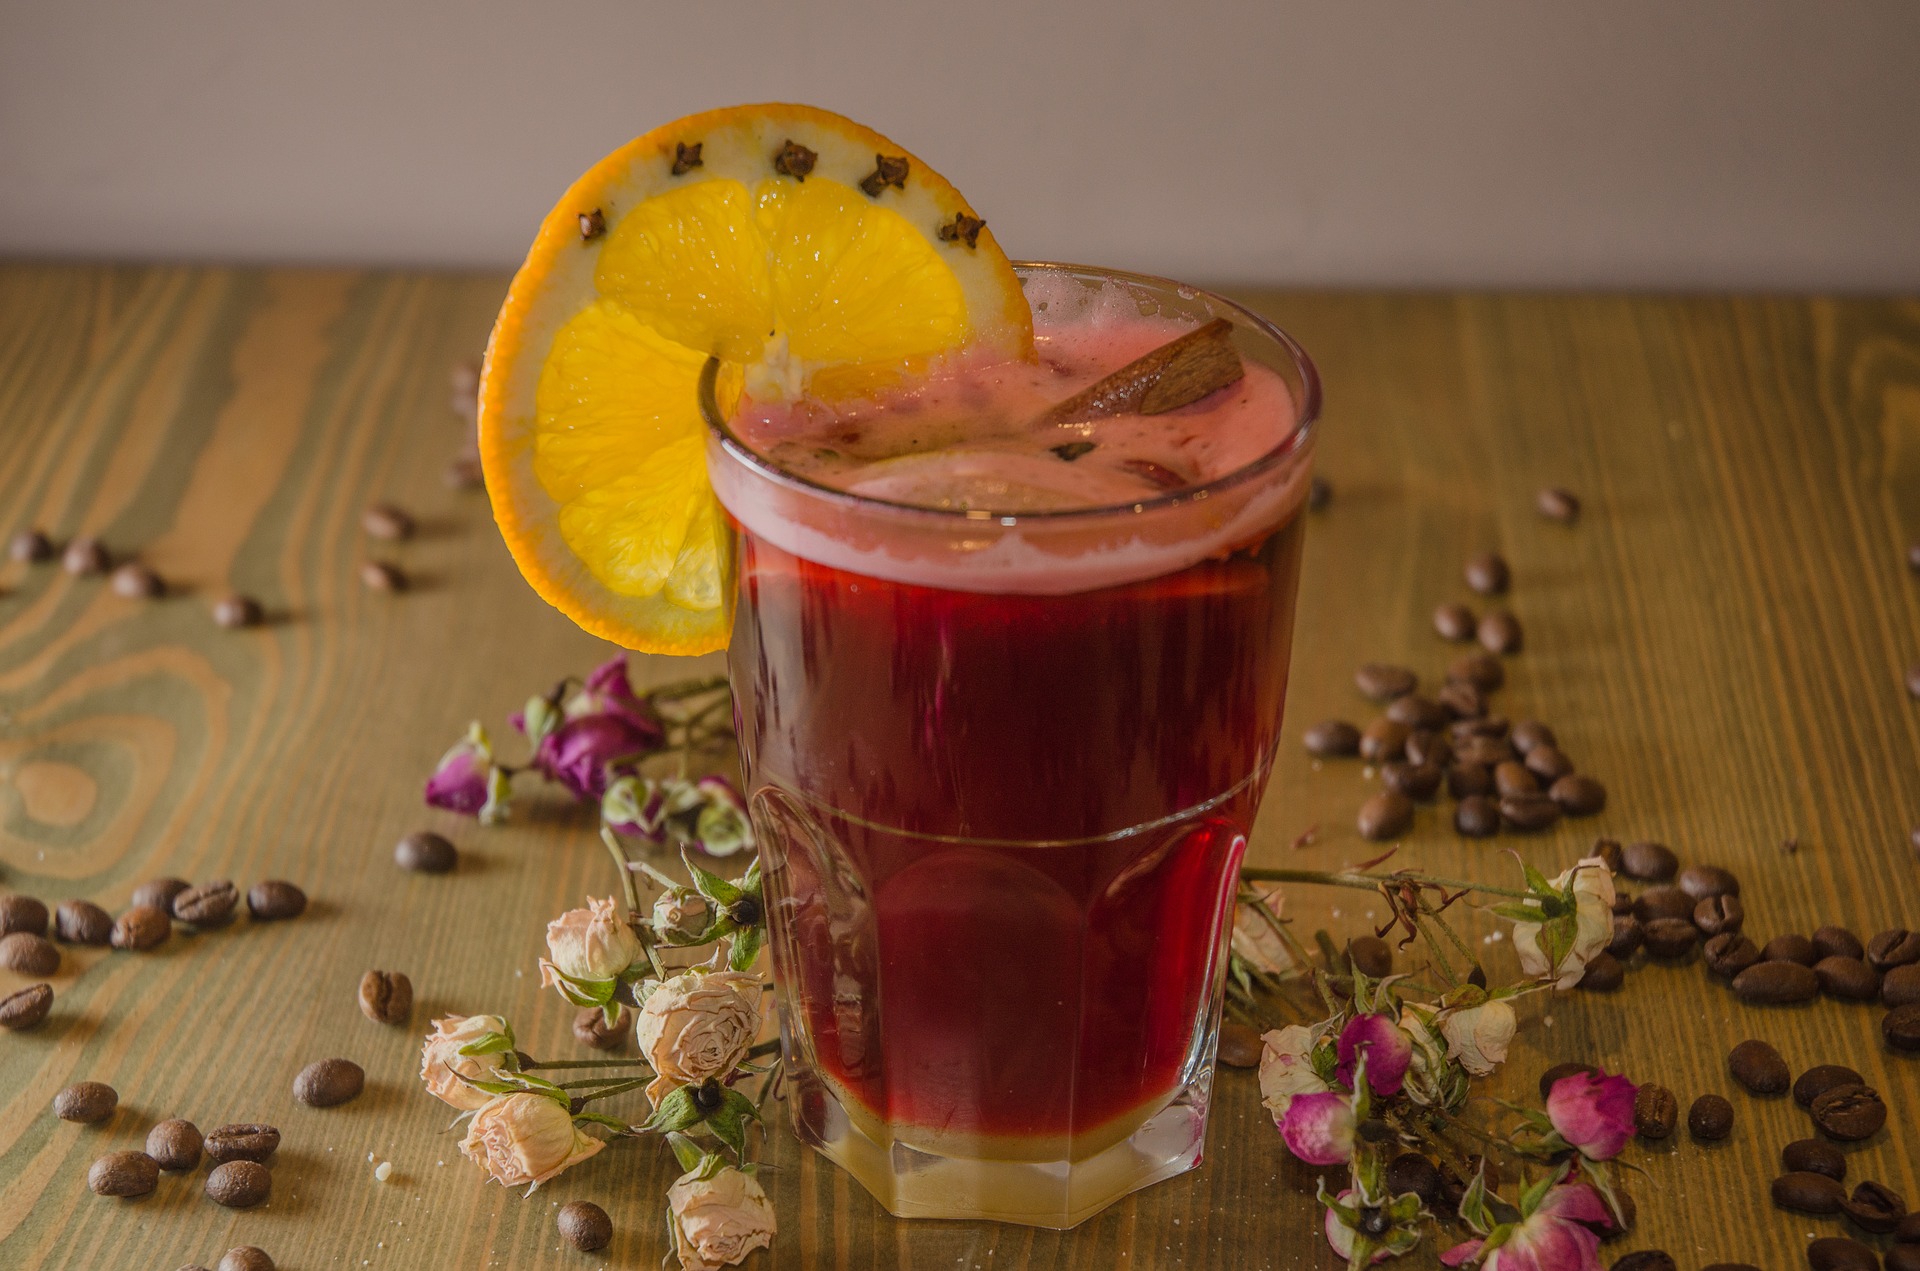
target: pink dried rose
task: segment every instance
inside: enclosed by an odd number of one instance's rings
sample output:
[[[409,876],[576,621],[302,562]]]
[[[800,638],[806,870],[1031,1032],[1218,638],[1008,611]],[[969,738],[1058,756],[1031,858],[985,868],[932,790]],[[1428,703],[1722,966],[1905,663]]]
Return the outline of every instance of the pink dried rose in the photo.
[[[1297,1158],[1309,1165],[1326,1166],[1345,1163],[1351,1158],[1355,1137],[1355,1120],[1349,1096],[1335,1092],[1299,1094],[1292,1099],[1280,1127],[1284,1143]]]
[[[760,980],[745,973],[691,970],[660,983],[647,997],[640,1010],[635,1034],[641,1051],[657,1074],[646,1093],[656,1105],[677,1085],[697,1085],[711,1078],[726,1078],[752,1045],[760,1027]]]
[[[1546,1102],[1548,1118],[1562,1138],[1590,1160],[1608,1160],[1619,1154],[1634,1130],[1634,1107],[1638,1088],[1625,1077],[1577,1073],[1559,1079],[1549,1092]]]
[[[665,727],[653,706],[633,692],[628,676],[627,659],[623,654],[604,663],[589,674],[583,686],[563,702],[562,713],[566,721],[593,715],[612,716],[625,723],[634,737],[645,741],[645,749],[657,749],[665,740]]]
[[[1353,1017],[1342,1030],[1336,1045],[1338,1064],[1336,1075],[1341,1082],[1351,1087],[1357,1062],[1364,1052],[1366,1058],[1366,1077],[1368,1084],[1377,1096],[1391,1096],[1400,1090],[1412,1058],[1412,1040],[1390,1017],[1383,1014],[1367,1014]]]
[[[543,987],[555,987],[563,976],[574,981],[603,982],[617,979],[645,956],[643,945],[627,923],[625,913],[612,897],[601,899],[589,898],[587,908],[569,910],[548,924],[546,936],[550,957],[540,960]]]
[[[486,1170],[492,1180],[507,1186],[538,1185],[599,1152],[605,1143],[579,1130],[565,1105],[544,1094],[523,1092],[496,1097],[476,1111],[459,1150]]]
[[[434,1020],[434,1032],[427,1036],[423,1047],[420,1076],[429,1093],[456,1109],[472,1111],[483,1107],[496,1096],[469,1086],[461,1080],[496,1080],[506,1051],[511,1045],[511,1030],[506,1019],[496,1015],[459,1016],[451,1015]],[[503,1038],[506,1044],[499,1050],[477,1055],[461,1055],[462,1048]]]
[[[1328,1091],[1330,1086],[1315,1073],[1310,1057],[1316,1041],[1313,1031],[1301,1025],[1291,1025],[1264,1034],[1258,1077],[1263,1102],[1278,1125],[1282,1123],[1293,1099],[1301,1095]]]
[[[489,778],[493,765],[493,757],[486,731],[476,722],[471,725],[466,736],[446,752],[425,784],[424,799],[429,805],[476,817],[487,804],[489,796]]]
[[[652,748],[621,719],[611,715],[590,715],[567,722],[540,739],[531,764],[547,778],[563,785],[579,799],[601,799],[620,765],[634,761]]]
[[[1611,1222],[1605,1204],[1593,1189],[1583,1184],[1564,1184],[1550,1189],[1534,1212],[1517,1225],[1495,1229],[1502,1239],[1491,1251],[1485,1250],[1492,1238],[1470,1240],[1445,1251],[1439,1259],[1449,1268],[1477,1262],[1483,1271],[1603,1271],[1598,1256],[1599,1235],[1586,1224]]]
[[[1249,885],[1257,898],[1235,905],[1230,951],[1255,971],[1270,975],[1281,975],[1292,968],[1294,960],[1284,940],[1276,929],[1283,907],[1284,895],[1278,884],[1256,882]]]
[[[718,1267],[740,1264],[751,1251],[769,1247],[777,1226],[772,1205],[755,1179],[741,1170],[723,1166],[717,1169],[703,1168],[685,1173],[669,1188],[668,1197],[675,1251],[684,1271],[717,1271]]]

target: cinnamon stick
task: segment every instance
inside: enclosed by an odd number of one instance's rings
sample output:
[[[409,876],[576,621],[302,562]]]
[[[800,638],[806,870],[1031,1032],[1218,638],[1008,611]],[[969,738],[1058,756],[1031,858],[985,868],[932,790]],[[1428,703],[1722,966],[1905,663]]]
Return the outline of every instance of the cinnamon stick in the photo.
[[[1038,421],[1044,425],[1059,425],[1129,413],[1148,415],[1163,413],[1191,403],[1244,377],[1244,367],[1231,339],[1232,324],[1223,318],[1206,323],[1153,350],[1049,409]]]

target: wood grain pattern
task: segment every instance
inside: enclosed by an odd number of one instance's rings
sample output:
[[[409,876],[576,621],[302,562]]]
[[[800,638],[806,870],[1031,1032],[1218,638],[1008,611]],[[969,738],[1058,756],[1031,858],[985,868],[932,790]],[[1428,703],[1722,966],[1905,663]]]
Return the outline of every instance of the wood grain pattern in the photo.
[[[535,1051],[570,1054],[569,1012],[532,974],[545,918],[607,882],[589,818],[558,799],[526,799],[511,826],[489,831],[421,808],[418,781],[472,716],[498,724],[527,691],[603,653],[521,584],[478,496],[440,484],[462,425],[446,405],[446,368],[480,346],[503,287],[498,277],[13,265],[0,270],[0,526],[94,533],[159,570],[175,593],[141,604],[49,567],[0,566],[0,885],[53,899],[86,895],[113,909],[147,876],[293,878],[315,898],[303,920],[180,937],[147,956],[68,949],[53,1017],[38,1032],[0,1036],[0,1266],[167,1269],[257,1242],[289,1269],[651,1267],[663,1251],[658,1205],[674,1169],[665,1151],[619,1147],[528,1199],[482,1184],[415,1083],[417,1037],[432,1013],[501,1009]],[[1313,765],[1297,738],[1317,718],[1366,716],[1350,680],[1359,659],[1402,660],[1434,676],[1453,653],[1427,626],[1436,602],[1466,598],[1459,565],[1482,547],[1506,553],[1527,638],[1499,704],[1553,722],[1568,753],[1612,789],[1608,811],[1525,844],[1542,866],[1564,866],[1599,833],[1656,839],[1741,872],[1754,935],[1845,922],[1863,934],[1920,917],[1909,826],[1920,823],[1920,709],[1901,690],[1903,667],[1920,656],[1920,586],[1902,560],[1920,530],[1920,304],[1896,301],[1274,294],[1251,297],[1315,353],[1330,389],[1321,465],[1338,494],[1311,529],[1285,741],[1249,859],[1328,866],[1370,854],[1351,828],[1366,782],[1357,765]],[[1881,1048],[1877,1009],[1828,1003],[1774,1012],[1743,1008],[1696,965],[1638,967],[1620,994],[1533,999],[1498,1093],[1520,1098],[1546,1063],[1574,1057],[1736,1102],[1736,1133],[1711,1149],[1679,1139],[1646,1154],[1640,1230],[1616,1249],[1660,1244],[1685,1267],[1733,1257],[1785,1268],[1806,1238],[1840,1225],[1776,1213],[1763,1192],[1781,1145],[1806,1129],[1798,1109],[1739,1096],[1723,1073],[1726,1049],[1749,1034],[1771,1037],[1796,1067],[1827,1059],[1856,1065],[1888,1095],[1897,1126],[1856,1150],[1854,1168],[1920,1202],[1920,1063]],[[1313,1229],[1312,1173],[1286,1161],[1247,1073],[1221,1077],[1207,1168],[1123,1202],[1072,1233],[888,1219],[854,1184],[776,1131],[766,1153],[783,1231],[763,1266],[1026,1268],[1327,1267],[1333,1260]],[[204,1200],[196,1174],[133,1203],[91,1197],[85,1166],[170,1116],[275,1122],[285,1131],[270,1207],[236,1215]],[[1463,844],[1429,808],[1398,857],[1446,872],[1511,870],[1498,844]],[[336,1053],[367,1066],[368,1094],[332,1111],[295,1106],[288,1087],[300,1065]],[[412,1029],[381,1029],[357,1013],[354,985],[369,966],[407,971],[421,997]],[[390,864],[393,840],[424,825],[451,833],[465,854],[452,877],[404,876]],[[604,1256],[562,1248],[551,1216],[573,1196],[606,1204],[619,1234]],[[104,1128],[63,1124],[47,1111],[55,1090],[82,1077],[114,1083],[123,1107]],[[1303,927],[1355,934],[1369,917],[1364,899],[1294,890],[1288,911]],[[414,510],[423,532],[394,548],[365,541],[357,514],[376,498]],[[258,595],[274,617],[254,632],[215,629],[207,606],[229,586]],[[1587,510],[1573,529],[1539,520],[1531,498],[1548,481],[1577,489]],[[368,555],[399,562],[418,584],[403,596],[365,592],[355,570]],[[649,682],[689,674],[687,663],[635,659]],[[396,1163],[392,1182],[374,1182],[368,1153]]]

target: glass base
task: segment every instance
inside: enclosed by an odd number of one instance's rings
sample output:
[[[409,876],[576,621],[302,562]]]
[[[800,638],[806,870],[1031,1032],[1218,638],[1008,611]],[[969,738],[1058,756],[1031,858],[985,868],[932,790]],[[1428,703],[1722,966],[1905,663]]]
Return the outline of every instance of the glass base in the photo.
[[[1209,1063],[1127,1136],[1081,1159],[994,1159],[940,1154],[904,1142],[863,1110],[850,1108],[816,1073],[795,1073],[788,1100],[796,1135],[851,1174],[889,1212],[899,1217],[998,1221],[1054,1229],[1072,1228],[1127,1194],[1197,1167],[1201,1163],[1213,1067]]]

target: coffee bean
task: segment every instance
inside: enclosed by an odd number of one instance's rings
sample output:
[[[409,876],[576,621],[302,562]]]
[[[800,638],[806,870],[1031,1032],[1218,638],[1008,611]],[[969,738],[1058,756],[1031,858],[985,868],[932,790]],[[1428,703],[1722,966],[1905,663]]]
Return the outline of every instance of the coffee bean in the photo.
[[[1821,1173],[1800,1171],[1787,1173],[1773,1180],[1770,1191],[1773,1204],[1780,1208],[1813,1215],[1829,1215],[1839,1212],[1847,1192],[1840,1182]]]
[[[1524,643],[1523,631],[1517,618],[1509,610],[1497,609],[1488,613],[1481,618],[1477,628],[1477,638],[1483,647],[1496,654],[1509,655],[1521,651]]]
[[[1920,1005],[1909,1004],[1892,1009],[1883,1019],[1881,1026],[1883,1037],[1889,1047],[1895,1050],[1907,1053],[1920,1052]]]
[[[145,1149],[163,1171],[187,1171],[197,1167],[202,1157],[204,1142],[202,1134],[192,1122],[175,1117],[158,1123],[148,1132]]]
[[[1762,960],[1760,950],[1749,937],[1736,933],[1727,933],[1710,938],[1704,947],[1704,960],[1710,972],[1720,977],[1730,979]]]
[[[1501,764],[1513,761],[1513,751],[1504,739],[1475,735],[1455,739],[1455,760],[1459,763],[1488,770],[1489,790],[1492,788],[1491,770]]]
[[[359,566],[359,577],[364,587],[369,590],[386,593],[398,593],[406,590],[408,586],[407,576],[396,566],[388,562],[366,561]]]
[[[1858,958],[1841,956],[1828,956],[1815,963],[1814,969],[1822,990],[1827,996],[1842,1000],[1869,1001],[1876,998],[1880,991],[1880,976],[1864,961]]]
[[[622,1047],[632,1028],[632,1017],[625,1007],[620,1006],[613,1023],[609,1025],[601,1008],[591,1007],[581,1009],[574,1018],[572,1032],[577,1042],[598,1050],[614,1050]],[[1222,1052],[1227,1048],[1227,1031],[1229,1027],[1246,1028],[1231,1020],[1224,1020],[1222,1024]],[[1247,1030],[1253,1037],[1253,1064],[1257,1065],[1261,1046],[1259,1033]]]
[[[402,868],[425,873],[440,874],[450,872],[456,867],[458,856],[456,847],[444,836],[431,831],[414,831],[400,839],[394,849],[394,861]]]
[[[165,594],[165,585],[161,578],[149,568],[136,562],[127,562],[114,569],[110,579],[110,586],[115,594],[127,599],[157,599]]]
[[[1439,1170],[1429,1158],[1419,1152],[1407,1151],[1393,1158],[1386,1167],[1385,1178],[1388,1192],[1393,1195],[1416,1194],[1429,1205],[1437,1205],[1442,1192],[1442,1180]]]
[[[1403,749],[1409,763],[1420,765],[1433,765],[1436,769],[1445,770],[1452,758],[1452,746],[1445,734],[1431,730],[1417,729],[1409,734]]]
[[[1664,1250],[1653,1249],[1629,1253],[1613,1261],[1610,1265],[1609,1271],[1676,1271],[1676,1265],[1672,1257]]]
[[[1596,840],[1588,855],[1600,859],[1607,867],[1610,873],[1619,874],[1622,870],[1622,854],[1621,847],[1617,840],[1602,837]]]
[[[1695,864],[1681,870],[1676,881],[1679,888],[1696,900],[1711,896],[1725,895],[1740,896],[1740,881],[1731,872],[1716,866]]]
[[[1648,888],[1635,900],[1634,913],[1643,923],[1662,918],[1679,918],[1691,920],[1697,902],[1676,887],[1664,885]]]
[[[105,910],[89,901],[73,899],[59,903],[55,911],[53,926],[55,937],[67,943],[90,946],[105,946],[110,943],[114,920]]]
[[[1801,1139],[1788,1144],[1782,1151],[1782,1162],[1787,1171],[1800,1171],[1823,1175],[1837,1182],[1844,1179],[1846,1172],[1846,1155],[1830,1144],[1818,1139]]]
[[[1473,639],[1476,627],[1476,616],[1468,606],[1455,603],[1441,604],[1435,609],[1432,620],[1435,630],[1442,638],[1452,641],[1461,642]]]
[[[1843,1237],[1823,1237],[1812,1241],[1807,1245],[1805,1255],[1811,1271],[1879,1271],[1878,1260],[1873,1250],[1867,1246]]]
[[[1877,934],[1868,942],[1865,953],[1866,960],[1878,970],[1885,971],[1894,967],[1920,962],[1920,934],[1903,929],[1891,929]]]
[[[1830,1088],[1813,1100],[1810,1111],[1817,1127],[1830,1138],[1842,1141],[1857,1141],[1870,1137],[1884,1125],[1888,1112],[1878,1092],[1863,1084],[1849,1084]]]
[[[1367,663],[1359,667],[1355,674],[1355,683],[1362,694],[1373,701],[1385,703],[1414,691],[1418,683],[1416,674],[1406,667],[1382,663]]]
[[[223,1256],[215,1271],[276,1271],[274,1261],[262,1250],[254,1246],[233,1247]]]
[[[1595,779],[1581,774],[1573,773],[1559,778],[1552,783],[1547,795],[1568,815],[1582,817],[1596,814],[1604,809],[1608,795],[1603,784]]]
[[[307,897],[301,889],[292,883],[280,880],[267,880],[253,885],[246,896],[250,914],[255,921],[272,921],[296,918],[306,910]]]
[[[1920,662],[1916,662],[1910,665],[1906,673],[1906,687],[1910,697],[1920,701]]]
[[[390,504],[378,503],[366,507],[361,516],[361,527],[369,536],[386,541],[398,541],[411,538],[415,531],[415,522],[407,512]]]
[[[1692,951],[1698,939],[1698,931],[1689,919],[1677,918],[1657,918],[1643,922],[1645,945],[1649,953],[1655,957],[1669,960],[1684,957]]]
[[[24,563],[41,563],[53,557],[53,546],[47,535],[36,527],[17,531],[9,539],[8,555],[11,560]]]
[[[597,1251],[605,1247],[612,1239],[612,1226],[609,1216],[599,1205],[590,1202],[575,1200],[562,1205],[556,1220],[561,1236],[579,1250],[585,1252]]]
[[[58,1119],[86,1124],[97,1124],[111,1117],[118,1106],[118,1093],[112,1086],[96,1081],[83,1081],[64,1088],[54,1097],[53,1110]]]
[[[1649,1082],[1638,1087],[1634,1107],[1635,1132],[1642,1138],[1655,1140],[1667,1138],[1676,1126],[1678,1112],[1677,1098],[1667,1087]]]
[[[1503,796],[1536,793],[1539,789],[1538,779],[1520,761],[1508,760],[1497,764],[1492,772],[1496,790]]]
[[[1859,1183],[1841,1205],[1842,1211],[1852,1223],[1869,1233],[1883,1235],[1893,1232],[1907,1212],[1903,1197],[1883,1184],[1870,1180]]]
[[[1750,1093],[1762,1096],[1785,1094],[1792,1081],[1791,1071],[1779,1052],[1768,1041],[1749,1039],[1736,1045],[1728,1055],[1728,1069],[1733,1078]]]
[[[248,596],[235,593],[224,596],[212,606],[211,613],[215,624],[225,629],[239,629],[259,625],[264,619],[264,610],[258,601]]]
[[[1904,1243],[1920,1243],[1920,1212],[1912,1212],[1896,1226],[1894,1237],[1897,1242]]]
[[[1456,680],[1449,680],[1436,690],[1435,699],[1455,717],[1450,727],[1456,729],[1469,728],[1483,720],[1486,714],[1487,704],[1482,691],[1471,684]]]
[[[1795,962],[1762,960],[1735,975],[1732,982],[1733,991],[1746,1003],[1764,1005],[1788,1005],[1810,1001],[1817,995],[1819,983],[1811,968]]]
[[[1738,931],[1744,922],[1744,912],[1741,900],[1736,896],[1709,896],[1699,901],[1692,914],[1692,920],[1704,937]]]
[[[1536,494],[1536,508],[1542,517],[1564,524],[1571,525],[1577,521],[1581,510],[1580,500],[1575,494],[1561,487],[1544,487]]]
[[[1885,973],[1881,982],[1881,1000],[1888,1008],[1895,1008],[1920,1002],[1920,964],[1904,964],[1892,968]],[[17,936],[4,939],[34,939],[31,937]],[[0,946],[6,942],[0,939]]]
[[[1626,844],[1622,849],[1622,869],[1627,876],[1640,881],[1659,882],[1672,878],[1678,867],[1678,859],[1670,849],[1659,843],[1641,841]]]
[[[1863,1084],[1864,1080],[1858,1072],[1844,1065],[1822,1064],[1808,1069],[1795,1081],[1792,1092],[1795,1102],[1802,1107],[1809,1107],[1820,1094],[1842,1085]]]
[[[1357,754],[1361,736],[1358,728],[1345,720],[1329,720],[1309,727],[1303,735],[1303,743],[1310,754],[1321,757],[1343,757]]]
[[[1498,801],[1503,826],[1522,832],[1537,832],[1546,830],[1559,820],[1560,807],[1544,794],[1523,792],[1503,797]]]
[[[1362,837],[1377,841],[1388,839],[1400,834],[1411,826],[1414,815],[1414,804],[1406,796],[1388,790],[1375,793],[1362,804],[1355,824]]]
[[[1761,1269],[1745,1263],[1715,1263],[1704,1266],[1701,1271],[1759,1271]]]
[[[237,888],[231,880],[221,879],[189,888],[174,898],[171,913],[179,921],[201,928],[220,926],[231,921],[239,899]]]
[[[1474,556],[1465,563],[1464,575],[1468,586],[1474,591],[1483,595],[1497,595],[1507,591],[1510,584],[1510,571],[1506,561],[1500,555],[1490,552],[1486,552]]]
[[[48,1015],[55,996],[49,984],[38,983],[12,992],[0,998],[0,1027],[10,1031],[24,1031],[38,1026]]]
[[[1920,1244],[1910,1243],[1897,1243],[1885,1251],[1883,1262],[1884,1271],[1920,1271]]]
[[[182,879],[168,877],[149,880],[135,888],[129,900],[129,906],[148,906],[170,913],[173,900],[192,885]]]
[[[1690,1134],[1698,1141],[1716,1141],[1726,1138],[1732,1129],[1734,1113],[1731,1103],[1722,1096],[1715,1094],[1704,1094],[1695,1099],[1688,1112],[1687,1123]]]
[[[1349,940],[1347,947],[1348,960],[1361,973],[1375,979],[1384,978],[1392,973],[1394,958],[1393,950],[1386,940],[1374,935],[1363,935]]]
[[[357,1098],[364,1088],[364,1071],[357,1063],[341,1058],[330,1058],[311,1063],[297,1075],[293,1085],[294,1098],[312,1107],[332,1107]]]
[[[1390,701],[1385,712],[1386,716],[1413,729],[1436,729],[1444,727],[1451,719],[1451,713],[1437,702],[1419,693],[1409,693]]]
[[[1811,940],[1819,958],[1840,957],[1864,959],[1865,951],[1863,944],[1849,929],[1828,924],[1819,928],[1813,933]]]
[[[462,454],[447,463],[442,475],[443,484],[452,489],[478,489],[484,485],[484,472],[478,456]]]
[[[1402,757],[1406,740],[1411,730],[1405,725],[1382,716],[1370,722],[1362,732],[1359,747],[1361,757],[1371,763],[1381,763]]]
[[[1449,765],[1447,771],[1447,783],[1449,794],[1456,799],[1489,794],[1493,789],[1492,773],[1485,765],[1456,762]]]
[[[1223,1065],[1239,1068],[1256,1068],[1260,1061],[1263,1045],[1258,1030],[1236,1020],[1222,1019],[1218,1036],[1217,1059]],[[575,1038],[599,1049],[609,1049],[620,1046],[622,1034],[618,1029],[607,1029],[604,1043],[588,1039],[596,1035],[588,1022],[589,1016],[604,1023],[604,1016],[598,1007],[581,1010],[574,1023]]]
[[[152,905],[134,905],[122,914],[115,922],[110,939],[112,947],[119,950],[145,950],[154,948],[171,938],[172,926],[168,912]]]
[[[1624,983],[1625,968],[1621,962],[1609,952],[1603,950],[1593,955],[1576,986],[1585,990],[1606,992],[1618,989]]]
[[[1476,652],[1461,655],[1450,664],[1447,678],[1471,685],[1482,693],[1492,692],[1504,684],[1505,670],[1499,659],[1489,653]]]
[[[91,536],[79,536],[70,541],[62,554],[62,567],[68,573],[77,577],[105,573],[111,563],[109,555],[99,540]]]
[[[1762,951],[1764,960],[1796,963],[1810,968],[1819,958],[1810,938],[1797,933],[1789,933],[1775,937],[1767,942]]]
[[[1389,763],[1381,767],[1380,775],[1383,786],[1388,790],[1416,801],[1428,801],[1437,793],[1442,777],[1441,770],[1433,764]]]
[[[409,978],[403,973],[369,969],[363,976],[359,985],[357,997],[361,1012],[375,1023],[395,1025],[405,1024],[410,1017],[413,1004],[413,990]]]
[[[0,895],[0,935],[20,933],[44,937],[47,933],[49,922],[48,910],[43,902],[33,897],[19,894]]]
[[[1573,773],[1574,767],[1572,761],[1554,745],[1538,745],[1527,751],[1524,761],[1526,768],[1538,777],[1541,782],[1548,785]]]
[[[0,966],[24,976],[38,977],[54,975],[59,969],[61,958],[58,948],[44,937],[21,931],[0,937]]]
[[[1638,920],[1630,915],[1615,915],[1612,921],[1612,936],[1605,950],[1617,959],[1625,961],[1641,948],[1644,942],[1644,932]]]
[[[1460,834],[1470,837],[1487,837],[1497,834],[1501,821],[1499,804],[1493,798],[1483,795],[1470,795],[1461,799],[1456,807],[1454,819],[1456,829]]]
[[[205,1136],[204,1145],[207,1158],[216,1163],[240,1160],[263,1162],[275,1152],[281,1140],[280,1132],[274,1126],[258,1123],[237,1123],[220,1126]]]
[[[271,1192],[272,1174],[264,1165],[249,1160],[234,1160],[217,1165],[209,1172],[204,1187],[206,1197],[225,1207],[239,1209],[250,1208],[267,1200]]]
[[[158,1165],[143,1152],[121,1151],[100,1157],[91,1166],[88,1175],[88,1188],[97,1195],[113,1197],[133,1197],[153,1192],[158,1180]]]

